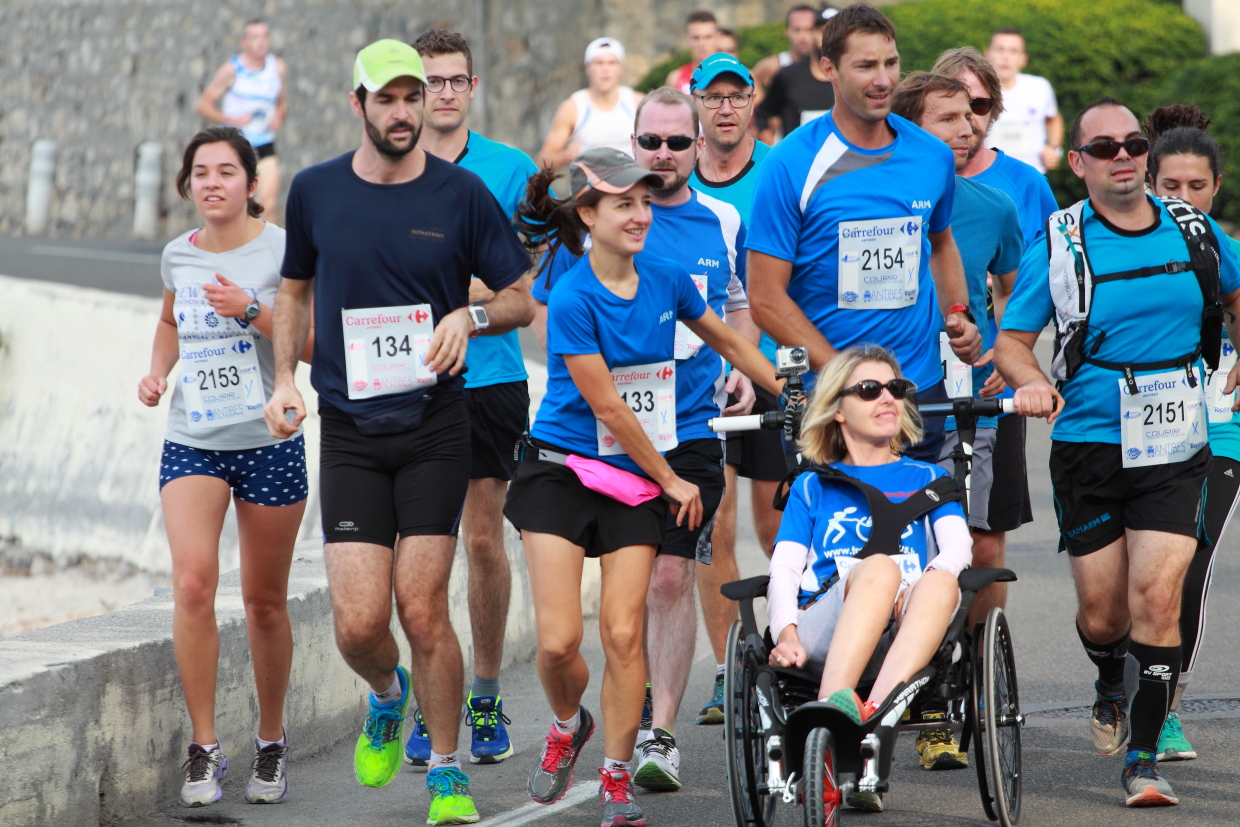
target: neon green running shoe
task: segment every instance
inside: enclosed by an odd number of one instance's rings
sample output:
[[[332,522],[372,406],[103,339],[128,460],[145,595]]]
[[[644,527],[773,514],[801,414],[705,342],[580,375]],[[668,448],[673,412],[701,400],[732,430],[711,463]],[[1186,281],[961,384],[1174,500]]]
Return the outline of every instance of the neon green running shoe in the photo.
[[[1157,761],[1170,761],[1191,760],[1197,758],[1197,753],[1184,735],[1180,719],[1176,712],[1168,712],[1158,743]]]
[[[457,767],[438,767],[428,772],[426,783],[427,790],[431,797],[429,812],[427,821],[427,825],[451,825],[477,823],[480,818],[469,792],[469,778]]]
[[[397,775],[402,763],[402,725],[410,700],[410,675],[404,667],[398,666],[396,670],[402,693],[401,700],[387,704],[376,703],[373,693],[369,693],[369,710],[355,748],[354,761],[355,775],[359,783],[365,786],[378,788],[389,784]]]

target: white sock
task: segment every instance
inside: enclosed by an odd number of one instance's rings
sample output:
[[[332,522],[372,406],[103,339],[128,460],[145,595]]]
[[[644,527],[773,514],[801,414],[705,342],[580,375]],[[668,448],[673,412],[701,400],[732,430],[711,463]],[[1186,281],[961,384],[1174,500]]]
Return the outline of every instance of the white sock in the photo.
[[[564,722],[558,719],[554,719],[554,725],[557,732],[562,735],[574,735],[578,730],[581,723],[580,707],[572,717]]]
[[[211,744],[199,744],[200,747],[207,752],[211,752],[219,749],[219,744],[220,743],[216,742]]]
[[[716,676],[721,677],[725,675],[726,671],[726,665],[721,663],[717,665],[717,669]]]
[[[273,745],[285,746],[286,735],[282,735],[281,739],[277,741],[268,741],[256,736],[257,747],[261,750]]]
[[[390,704],[399,701],[404,696],[400,686],[399,674],[394,674],[393,681],[389,688],[382,693],[372,693],[378,703],[383,704]]]
[[[630,773],[630,760],[622,761],[611,758],[604,758],[603,770],[608,773],[620,771]]]
[[[441,754],[437,753],[432,750],[428,764],[428,771],[440,767],[461,767],[458,755],[458,750],[448,754]]]

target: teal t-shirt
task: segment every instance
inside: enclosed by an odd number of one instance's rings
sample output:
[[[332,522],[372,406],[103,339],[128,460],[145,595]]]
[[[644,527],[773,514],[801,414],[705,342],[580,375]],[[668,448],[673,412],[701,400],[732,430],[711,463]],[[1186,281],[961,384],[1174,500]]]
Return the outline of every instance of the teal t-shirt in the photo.
[[[478,175],[498,201],[504,212],[511,220],[520,202],[524,197],[528,180],[538,169],[524,152],[491,140],[471,131],[463,154],[455,160],[458,165]],[[468,370],[465,376],[465,388],[473,388],[526,380],[528,375],[525,369],[517,330],[497,336],[481,336],[470,342],[467,357]]]
[[[1208,434],[1212,452],[1217,456],[1222,456],[1240,462],[1240,412],[1233,414],[1231,422],[1209,423]],[[1240,260],[1240,242],[1233,238],[1224,236],[1220,241],[1228,245]],[[1235,347],[1230,341],[1224,327],[1223,348],[1223,354],[1235,353]]]

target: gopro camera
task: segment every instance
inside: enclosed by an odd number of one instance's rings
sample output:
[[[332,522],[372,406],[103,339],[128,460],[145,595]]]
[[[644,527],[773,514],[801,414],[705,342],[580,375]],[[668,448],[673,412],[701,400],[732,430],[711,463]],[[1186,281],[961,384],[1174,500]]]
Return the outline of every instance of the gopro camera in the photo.
[[[782,377],[796,376],[809,371],[808,353],[806,348],[802,346],[792,346],[790,347],[779,347],[776,352],[776,360],[777,376]]]

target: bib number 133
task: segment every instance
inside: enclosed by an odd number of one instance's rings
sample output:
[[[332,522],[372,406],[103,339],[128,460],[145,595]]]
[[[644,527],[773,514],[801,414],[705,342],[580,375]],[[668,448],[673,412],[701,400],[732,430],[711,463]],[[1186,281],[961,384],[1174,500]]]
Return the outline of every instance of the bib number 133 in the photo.
[[[611,375],[616,391],[624,402],[634,413],[646,436],[658,451],[664,452],[676,447],[678,443],[676,428],[675,361],[611,369]],[[602,422],[596,420],[599,456],[621,455],[626,453],[619,441]]]

